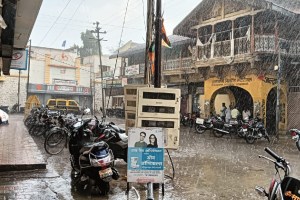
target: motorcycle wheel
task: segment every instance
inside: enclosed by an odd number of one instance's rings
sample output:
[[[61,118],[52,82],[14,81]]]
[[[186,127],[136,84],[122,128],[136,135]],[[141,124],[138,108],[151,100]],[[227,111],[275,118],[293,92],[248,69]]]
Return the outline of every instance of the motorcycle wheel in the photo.
[[[240,138],[244,138],[245,136],[246,134],[247,136],[247,133],[245,134],[242,129],[241,127],[237,132],[238,137]]]
[[[213,129],[213,133],[215,137],[220,138],[224,136],[224,134],[218,131],[214,130]]]
[[[300,141],[299,139],[296,143],[296,145],[299,151],[300,151]]]
[[[110,186],[109,182],[105,182],[101,180],[100,181],[96,181],[98,182],[97,184],[98,188],[100,191],[100,195],[106,195],[108,194],[110,190]]]
[[[186,127],[187,125],[187,121],[183,120],[181,121],[182,125]]]
[[[200,134],[204,133],[206,129],[202,127],[201,126],[196,124],[195,127],[196,132]]]
[[[246,142],[249,144],[253,144],[255,141],[256,140],[255,137],[254,137],[252,132],[248,132],[248,133],[245,137]]]

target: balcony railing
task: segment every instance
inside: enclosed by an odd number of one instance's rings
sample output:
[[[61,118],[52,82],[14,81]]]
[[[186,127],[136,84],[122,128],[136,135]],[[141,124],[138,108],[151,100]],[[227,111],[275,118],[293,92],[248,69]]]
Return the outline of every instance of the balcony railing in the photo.
[[[183,59],[179,59],[173,60],[163,61],[163,70],[174,70],[183,68],[187,68],[191,67],[192,61],[192,59],[190,58],[181,58]]]
[[[236,56],[245,54],[249,54],[251,51],[251,41],[250,37],[242,37],[231,40],[228,40],[201,45],[197,46],[197,55],[199,60],[206,60],[212,58],[217,58],[229,56]],[[277,53],[276,46],[276,41],[281,46],[280,50],[282,54],[288,54],[294,56],[300,56],[300,41],[285,40],[281,38],[277,39],[274,35],[255,35],[254,40],[255,47],[254,52],[271,53]]]

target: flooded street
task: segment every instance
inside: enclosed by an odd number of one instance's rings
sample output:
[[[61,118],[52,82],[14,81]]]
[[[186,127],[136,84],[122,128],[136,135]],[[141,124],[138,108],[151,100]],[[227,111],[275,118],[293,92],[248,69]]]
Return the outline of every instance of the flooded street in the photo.
[[[208,131],[203,134],[196,134],[193,129],[181,128],[180,147],[178,150],[169,150],[170,155],[174,165],[174,172],[167,152],[165,152],[165,195],[163,198],[161,189],[153,191],[155,199],[176,199],[180,200],[199,199],[214,199],[239,200],[264,199],[257,195],[254,189],[256,185],[260,185],[268,189],[271,180],[275,172],[274,164],[258,158],[258,154],[269,156],[263,149],[267,146],[288,160],[291,164],[295,177],[300,177],[300,153],[291,139],[283,139],[273,144],[269,144],[264,140],[258,141],[253,145],[247,144],[244,139],[226,136],[222,138],[216,138]],[[146,185],[132,183],[129,195],[125,195],[126,187],[126,174],[127,164],[122,160],[116,160],[116,167],[119,171],[120,175],[120,179],[111,181],[111,190],[108,196],[102,197],[85,194],[81,194],[72,187],[71,168],[69,158],[69,153],[66,148],[61,154],[54,156],[47,155],[44,149],[42,138],[34,138],[41,152],[47,161],[47,170],[4,172],[0,172],[0,199],[71,199],[109,199],[113,200],[118,199],[128,199],[132,200],[137,199],[146,199]],[[122,126],[124,120],[116,119],[111,119]],[[174,176],[174,180],[169,178]]]

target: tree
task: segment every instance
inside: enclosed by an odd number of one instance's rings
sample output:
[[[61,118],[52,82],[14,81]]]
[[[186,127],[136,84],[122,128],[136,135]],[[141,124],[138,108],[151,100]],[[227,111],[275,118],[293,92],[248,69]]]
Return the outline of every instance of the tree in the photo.
[[[86,30],[85,34],[83,31],[81,34],[81,39],[83,43],[83,46],[81,47],[79,47],[79,53],[80,57],[84,57],[93,55],[97,55],[98,53],[98,49],[97,40],[93,34],[92,34],[90,30]]]

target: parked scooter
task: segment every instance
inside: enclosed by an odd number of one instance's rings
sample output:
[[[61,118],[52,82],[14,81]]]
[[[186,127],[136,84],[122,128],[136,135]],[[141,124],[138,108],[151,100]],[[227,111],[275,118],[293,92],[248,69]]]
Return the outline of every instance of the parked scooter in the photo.
[[[113,152],[115,158],[119,158],[125,160],[123,161],[127,162],[128,140],[128,137],[125,132],[125,130],[119,127],[112,122],[107,123],[101,122],[101,124],[95,115],[96,121],[96,122],[93,128],[91,128],[93,132],[93,135],[98,138],[96,138],[95,141],[105,141]]]
[[[292,138],[296,143],[296,145],[299,151],[300,151],[300,130],[296,129],[290,129],[289,131],[292,137]]]
[[[92,119],[85,119],[78,122],[74,125],[70,135],[69,144],[70,159],[72,168],[77,172],[78,176],[76,177],[75,186],[82,190],[92,193],[96,192],[97,194],[106,195],[110,189],[109,182],[113,179],[117,180],[119,177],[118,171],[114,167],[114,156],[112,151],[106,142],[102,141],[95,143],[92,130],[89,129],[88,125]]]
[[[81,191],[86,192],[90,194],[98,194],[105,195],[109,193],[110,187],[109,182],[113,179],[117,180],[120,177],[117,171],[114,167],[114,157],[112,152],[107,143],[100,141],[101,142],[90,144],[86,144],[80,149],[79,154],[80,152],[79,159],[79,168],[76,168],[76,171],[79,172],[77,176],[75,176],[76,182],[75,180],[74,186]]]
[[[280,157],[274,152],[270,149],[265,147],[265,151],[275,159],[275,160],[272,159],[265,156],[259,155],[259,158],[263,158],[274,163],[276,172],[275,175],[270,184],[268,192],[262,187],[258,186],[256,186],[255,190],[257,191],[260,196],[269,198],[267,199],[270,200],[285,200],[300,199],[300,182],[299,180],[295,178],[289,177],[291,170],[291,168],[289,162],[287,161],[282,157]],[[283,170],[284,174],[284,178],[282,180],[279,173],[279,170]]]

